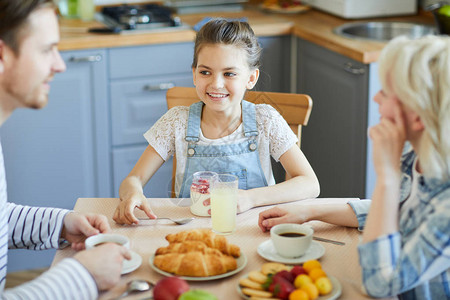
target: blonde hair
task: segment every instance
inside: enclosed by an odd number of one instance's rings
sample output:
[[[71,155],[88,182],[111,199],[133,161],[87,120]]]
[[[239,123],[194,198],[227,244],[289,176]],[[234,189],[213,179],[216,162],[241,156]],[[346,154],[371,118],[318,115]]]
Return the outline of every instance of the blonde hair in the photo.
[[[395,94],[404,105],[418,114],[425,127],[420,146],[420,160],[425,176],[446,180],[450,180],[450,37],[438,36],[428,36],[415,40],[404,37],[397,38],[388,43],[383,50],[379,59],[379,71],[381,84],[385,93],[390,94]]]

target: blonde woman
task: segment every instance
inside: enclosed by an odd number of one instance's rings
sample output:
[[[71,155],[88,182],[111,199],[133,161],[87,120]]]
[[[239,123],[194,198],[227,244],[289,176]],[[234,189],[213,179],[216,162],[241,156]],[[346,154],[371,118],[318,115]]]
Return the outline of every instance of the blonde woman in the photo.
[[[410,40],[404,37],[394,39],[383,50],[379,60],[379,70],[382,88],[373,99],[379,104],[380,122],[368,130],[373,143],[373,159],[377,176],[376,185],[371,201],[353,201],[348,204],[328,206],[298,206],[293,210],[273,208],[260,214],[259,225],[264,232],[277,223],[288,222],[300,223],[316,219],[340,225],[364,227],[363,241],[359,248],[364,288],[371,297],[383,297],[399,295],[400,299],[450,299],[450,82],[450,37],[429,36],[418,40]]]

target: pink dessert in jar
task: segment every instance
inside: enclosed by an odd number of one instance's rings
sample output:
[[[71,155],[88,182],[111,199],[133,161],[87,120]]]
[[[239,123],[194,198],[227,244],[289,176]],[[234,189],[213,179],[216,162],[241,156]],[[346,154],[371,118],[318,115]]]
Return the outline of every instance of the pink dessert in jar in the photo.
[[[193,214],[199,216],[210,216],[208,212],[210,209],[210,205],[206,206],[202,203],[206,200],[210,198],[210,194],[209,189],[210,185],[210,181],[215,174],[217,173],[208,171],[201,171],[193,174],[193,181],[190,189],[191,205],[190,209]]]

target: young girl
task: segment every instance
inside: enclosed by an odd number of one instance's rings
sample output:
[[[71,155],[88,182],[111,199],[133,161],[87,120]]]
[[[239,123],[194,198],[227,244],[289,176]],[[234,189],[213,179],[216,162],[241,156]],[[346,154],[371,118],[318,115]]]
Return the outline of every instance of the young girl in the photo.
[[[121,184],[119,191],[121,202],[117,208],[113,218],[118,223],[131,224],[139,222],[133,213],[135,207],[142,209],[150,219],[156,218],[143,193],[143,187],[163,163],[176,153],[177,163],[175,182],[175,191],[178,197],[189,198],[193,172],[208,170],[220,173],[231,173],[239,176],[239,187],[238,212],[242,212],[256,206],[317,197],[319,193],[319,184],[314,172],[296,143],[297,138],[280,114],[271,106],[263,104],[255,105],[244,100],[245,91],[253,88],[258,80],[261,49],[251,28],[246,22],[213,19],[204,25],[198,33],[196,38],[192,68],[194,84],[200,101],[188,107],[176,107],[171,109],[144,134],[149,144],[134,168]],[[281,163],[286,171],[292,178],[279,184],[275,184],[270,161],[270,156]]]
[[[260,214],[260,225],[264,232],[275,224],[285,221],[303,222],[312,219],[318,219],[342,225],[364,227],[363,242],[359,247],[360,261],[363,272],[363,284],[368,294],[375,297],[382,297],[400,295],[400,299],[450,299],[450,93],[450,38],[431,36],[417,40],[399,38],[392,41],[385,47],[379,60],[379,69],[382,89],[373,99],[379,104],[380,122],[369,130],[369,136],[373,142],[373,157],[377,178],[371,204],[356,201],[338,206],[333,216],[330,207],[309,207],[301,217],[297,217],[292,213],[276,207]]]

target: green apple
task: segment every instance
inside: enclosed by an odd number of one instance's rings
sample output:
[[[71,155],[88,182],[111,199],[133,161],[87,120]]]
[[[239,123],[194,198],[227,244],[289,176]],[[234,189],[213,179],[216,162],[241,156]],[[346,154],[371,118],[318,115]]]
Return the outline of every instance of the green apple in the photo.
[[[196,289],[194,290],[190,290],[184,293],[180,296],[178,300],[218,300],[216,296],[215,296],[210,293],[203,290]]]
[[[442,15],[449,16],[450,18],[450,5],[443,5],[443,6],[439,8],[438,13]]]

